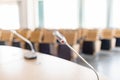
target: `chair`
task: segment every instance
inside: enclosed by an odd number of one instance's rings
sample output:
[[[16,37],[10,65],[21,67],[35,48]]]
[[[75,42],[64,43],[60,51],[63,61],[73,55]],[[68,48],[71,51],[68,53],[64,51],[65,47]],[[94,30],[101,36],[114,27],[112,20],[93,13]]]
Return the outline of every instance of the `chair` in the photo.
[[[56,55],[56,49],[55,51],[56,47],[55,44],[56,40],[55,36],[53,34],[53,30],[49,30],[45,29],[43,31],[43,37],[42,41],[39,45],[39,52],[45,53],[48,54]]]
[[[61,30],[60,33],[61,31],[61,35],[62,33],[65,37],[69,45],[70,44],[79,54],[79,46],[81,45],[77,44],[77,31],[73,30]],[[74,54],[69,48],[68,46],[67,48],[67,46],[63,44],[59,44],[58,47],[57,54],[58,52],[58,57],[60,57],[68,60],[72,60],[72,61],[76,60],[77,56],[77,55]]]
[[[116,47],[120,47],[120,29],[116,29],[115,32],[114,36],[116,40],[116,44],[115,45]]]
[[[78,29],[76,30],[77,32],[77,43],[81,43],[80,42],[82,38],[82,29]]]
[[[88,29],[87,34],[84,41],[83,42],[82,49],[82,53],[90,55],[96,55],[96,53],[98,53],[100,51],[101,43],[99,39],[98,33],[99,35],[99,30],[93,29],[91,30],[89,30]]]
[[[13,38],[13,33],[8,30],[0,30],[1,34],[0,45],[7,45],[11,46]]]
[[[14,34],[13,39],[12,46],[19,47],[21,47],[20,40],[19,42],[19,37],[18,36]],[[23,29],[19,29],[15,30],[16,32],[20,34],[20,31]]]
[[[14,46],[18,47],[25,48],[25,41],[18,37],[19,36],[14,35],[14,40],[12,44]],[[29,29],[20,29],[15,31],[19,32],[18,33],[27,39],[29,39],[29,38],[31,34],[31,30]]]
[[[2,33],[2,29],[0,29],[0,41],[1,39]]]
[[[110,50],[114,48],[115,47],[115,43],[116,41],[114,37],[114,30],[110,29],[103,29],[101,32],[101,49],[104,50]]]
[[[79,32],[78,33],[78,42],[77,40],[78,44],[80,44],[80,51],[81,51],[83,43],[84,40],[87,34],[88,29],[82,28],[78,29]]]
[[[40,28],[40,30],[36,30],[32,31],[30,36],[29,39],[32,43],[34,48],[36,49],[34,50],[38,51],[39,47],[39,43],[40,44],[42,40],[43,32]],[[30,49],[31,50],[30,46],[28,46],[30,45],[26,43],[25,46],[26,49]]]

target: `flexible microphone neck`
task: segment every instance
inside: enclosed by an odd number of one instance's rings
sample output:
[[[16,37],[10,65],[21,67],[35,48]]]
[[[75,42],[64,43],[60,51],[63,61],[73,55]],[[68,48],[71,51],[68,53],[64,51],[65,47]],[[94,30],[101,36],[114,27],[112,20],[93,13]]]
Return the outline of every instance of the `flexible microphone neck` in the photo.
[[[37,57],[35,53],[35,51],[31,42],[27,39],[18,33],[14,30],[10,30],[10,31],[23,40],[28,43],[30,47],[32,52],[30,53],[26,53],[24,56],[24,58],[29,59],[35,59]]]
[[[79,58],[91,68],[95,73],[97,77],[97,80],[99,80],[99,76],[97,72],[92,65],[87,62],[77,51],[70,46],[64,36],[57,31],[54,31],[53,34],[61,44],[64,44],[68,46]]]

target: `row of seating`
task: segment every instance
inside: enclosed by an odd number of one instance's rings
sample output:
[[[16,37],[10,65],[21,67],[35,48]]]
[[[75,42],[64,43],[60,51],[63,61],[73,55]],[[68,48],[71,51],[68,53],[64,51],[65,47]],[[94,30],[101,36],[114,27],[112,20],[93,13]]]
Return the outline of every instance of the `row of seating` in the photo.
[[[95,55],[95,53],[99,52],[101,50],[110,50],[115,47],[115,30],[109,29],[100,30],[94,29],[96,30],[88,30],[85,38],[83,44],[82,52],[87,54],[91,54]]]
[[[101,49],[104,50],[110,50],[114,48],[116,46],[120,46],[120,30],[116,29],[117,30],[107,29],[100,30],[96,29],[78,29],[74,30],[68,29],[59,29],[59,32],[63,34],[66,38],[68,42],[77,52],[81,52],[85,54],[96,55],[96,53],[100,51]],[[20,29],[16,30],[17,32],[23,36],[31,41],[36,51],[44,53],[49,54],[63,58],[69,60],[74,60],[78,57],[76,55],[72,53],[72,52],[66,45],[58,43],[55,37],[54,35],[53,37],[53,31],[55,30],[41,29],[38,28],[34,30],[26,29]],[[7,45],[19,47],[26,49],[30,49],[30,46],[24,41],[18,37],[8,30],[0,30],[0,44],[3,45]]]

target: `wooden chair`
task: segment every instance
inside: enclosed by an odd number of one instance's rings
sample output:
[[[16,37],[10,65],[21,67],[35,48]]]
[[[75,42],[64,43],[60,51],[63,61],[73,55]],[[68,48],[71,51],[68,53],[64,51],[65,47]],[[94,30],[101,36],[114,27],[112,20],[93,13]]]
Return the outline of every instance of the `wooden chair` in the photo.
[[[101,32],[101,43],[102,41],[101,45],[101,49],[104,50],[110,50],[114,48],[115,47],[115,43],[116,41],[114,37],[114,30],[110,29],[103,29]]]
[[[42,30],[35,30],[33,31],[32,31],[30,36],[29,39],[32,43],[36,51],[38,51],[39,47],[39,43],[40,44],[42,40],[43,32]],[[26,49],[31,49],[29,45],[26,43],[25,46]]]
[[[60,33],[64,35],[69,45],[70,44],[79,54],[79,49],[80,45],[78,44],[77,43],[77,31],[73,30],[64,30],[59,32],[62,32]],[[58,47],[58,51],[57,52],[59,57],[69,60],[76,60],[77,56],[77,55],[74,54],[67,46],[63,44],[59,44]]]
[[[14,40],[12,44],[14,46],[18,47],[25,48],[25,41],[18,37],[19,36],[14,35]],[[29,38],[31,34],[31,30],[29,29],[19,29],[21,30],[16,30],[18,33],[27,39],[29,39]]]
[[[0,33],[1,31],[1,35],[0,44],[3,45],[7,45],[11,46],[13,39],[13,33],[8,30],[1,30]]]
[[[2,29],[0,29],[0,39],[1,41],[2,33]]]
[[[96,53],[98,53],[100,51],[101,43],[99,39],[98,33],[99,35],[99,30],[95,29],[91,29],[93,30],[88,30],[87,33],[85,40],[83,42],[82,49],[82,53],[92,55],[96,55]]]
[[[80,42],[82,38],[82,29],[77,29],[77,43],[81,43]]]
[[[116,40],[116,44],[115,45],[116,47],[120,47],[120,29],[116,29],[115,32],[114,36]]]
[[[56,55],[56,44],[55,46],[56,39],[54,35],[53,34],[53,30],[49,30],[45,29],[43,31],[43,37],[42,41],[39,45],[39,52],[46,53],[47,54]]]
[[[79,32],[78,33],[78,42],[77,40],[78,44],[80,44],[80,51],[81,51],[83,43],[84,40],[87,34],[88,29],[82,28],[78,29]]]

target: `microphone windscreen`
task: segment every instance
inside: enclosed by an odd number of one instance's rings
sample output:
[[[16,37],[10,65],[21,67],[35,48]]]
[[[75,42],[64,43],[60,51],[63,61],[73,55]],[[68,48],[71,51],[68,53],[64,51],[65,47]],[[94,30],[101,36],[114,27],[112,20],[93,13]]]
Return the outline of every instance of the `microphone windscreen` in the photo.
[[[59,42],[63,44],[64,43],[66,43],[66,39],[65,38],[60,32],[56,31],[54,31],[53,34],[58,40]]]

